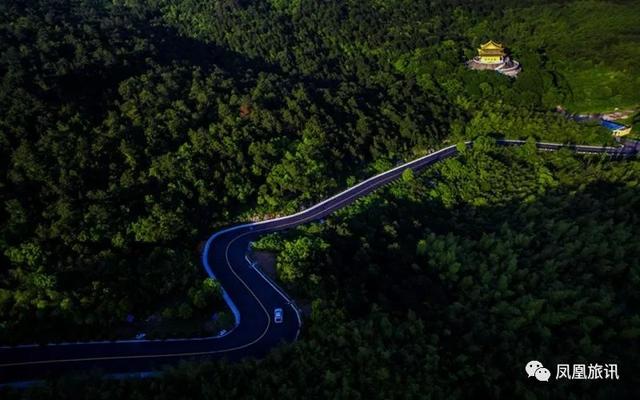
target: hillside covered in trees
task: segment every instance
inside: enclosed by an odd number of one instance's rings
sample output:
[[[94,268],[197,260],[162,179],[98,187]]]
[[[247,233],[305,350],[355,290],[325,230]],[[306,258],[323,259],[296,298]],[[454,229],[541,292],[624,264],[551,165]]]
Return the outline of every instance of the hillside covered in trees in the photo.
[[[592,156],[582,157],[566,152],[540,155],[532,144],[519,149],[501,149],[484,139],[473,149],[417,175],[406,173],[401,180],[322,221],[261,239],[253,247],[277,252],[277,270],[281,282],[301,300],[312,305],[301,341],[274,351],[263,360],[232,364],[220,363],[179,366],[160,378],[141,381],[66,380],[27,392],[30,399],[77,398],[73,388],[83,385],[83,397],[185,398],[223,392],[227,398],[418,398],[581,398],[632,398],[640,382],[633,369],[640,363],[638,341],[640,330],[638,248],[640,197],[638,192],[640,161],[611,161]],[[541,383],[525,379],[524,366],[529,359],[543,360],[545,366],[557,363],[618,363],[621,380]]]
[[[478,137],[503,137],[590,144],[612,143],[605,128],[571,121],[553,111],[560,104],[573,111],[595,111],[640,105],[640,8],[636,1],[414,1],[147,0],[7,0],[0,3],[0,216],[0,344],[128,338],[143,330],[153,337],[213,334],[232,320],[221,298],[219,284],[206,277],[198,261],[202,244],[213,230],[241,221],[286,213],[302,208],[370,175],[444,145]],[[522,276],[493,278],[498,271],[487,265],[481,277],[472,262],[478,258],[522,254],[509,262],[531,269],[544,260],[554,269],[567,255],[539,253],[545,237],[524,240],[540,231],[573,238],[581,230],[616,228],[615,243],[632,245],[635,192],[631,171],[637,171],[634,161],[609,166],[564,155],[526,158],[489,150],[445,164],[370,198],[325,224],[304,228],[291,238],[269,237],[261,245],[280,252],[278,268],[283,285],[316,307],[303,341],[283,353],[298,360],[336,354],[324,380],[347,391],[367,385],[364,375],[345,382],[338,378],[350,364],[339,357],[346,342],[362,347],[362,365],[380,365],[372,380],[404,382],[377,351],[393,343],[415,343],[416,354],[393,355],[404,368],[416,368],[437,381],[406,381],[407,386],[425,382],[444,393],[478,370],[452,375],[452,368],[477,362],[479,350],[444,346],[458,335],[482,349],[490,339],[480,332],[509,335],[531,322],[532,316],[513,317],[529,303],[548,314],[532,340],[539,345],[564,324],[580,325],[561,310],[578,296],[588,295],[579,322],[601,334],[576,338],[576,346],[611,355],[637,335],[637,298],[625,287],[638,277],[606,257],[614,239],[602,233],[582,257],[597,257],[601,270],[552,293],[547,286],[538,298],[523,281],[538,285],[569,277],[553,271],[530,282]],[[504,42],[524,67],[518,79],[465,69],[464,62],[488,38]],[[522,300],[522,304],[490,297],[463,307],[491,282]],[[492,306],[504,319],[474,331],[469,324]],[[598,306],[587,289],[607,276],[614,280]],[[618,330],[611,334],[601,312],[609,305],[620,313]],[[249,363],[223,370],[239,383],[256,365]],[[505,379],[494,360],[488,360],[486,385]],[[490,228],[504,219],[506,225],[478,244],[479,226]],[[588,217],[598,211],[618,214],[620,227],[602,216],[598,224]],[[400,224],[405,207],[430,218]],[[386,226],[362,211],[365,204],[388,218]],[[441,366],[436,356],[455,353],[459,364]],[[263,362],[287,375],[277,353]],[[468,157],[492,164],[469,169],[462,160]],[[615,188],[607,206],[591,201]],[[438,281],[423,270],[443,268]],[[301,382],[312,374],[309,369],[297,368]],[[585,217],[577,229],[570,224],[581,211]],[[512,207],[526,207],[526,212],[511,216]],[[632,257],[619,249],[611,257]],[[584,251],[577,244],[562,251]],[[511,363],[521,353],[508,351]],[[603,346],[607,336],[615,348]],[[390,253],[381,250],[397,242]],[[594,174],[578,173],[583,166]]]

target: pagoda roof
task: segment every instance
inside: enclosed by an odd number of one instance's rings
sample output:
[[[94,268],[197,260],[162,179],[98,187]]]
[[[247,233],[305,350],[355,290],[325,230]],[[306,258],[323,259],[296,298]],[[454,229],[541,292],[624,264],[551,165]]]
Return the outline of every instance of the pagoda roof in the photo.
[[[505,55],[505,53],[503,50],[493,49],[486,50],[484,49],[479,49],[479,54],[482,55]]]
[[[494,40],[489,40],[489,41],[483,44],[481,44],[480,49],[485,50],[503,50],[504,48],[502,44],[492,41]]]

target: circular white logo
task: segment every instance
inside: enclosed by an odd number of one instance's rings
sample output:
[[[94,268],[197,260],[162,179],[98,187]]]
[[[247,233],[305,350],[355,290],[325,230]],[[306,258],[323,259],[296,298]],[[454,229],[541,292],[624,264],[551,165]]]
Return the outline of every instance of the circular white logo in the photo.
[[[533,360],[526,364],[525,369],[529,378],[534,377],[539,381],[549,382],[548,381],[551,375],[550,371],[546,367],[545,369],[541,362]]]

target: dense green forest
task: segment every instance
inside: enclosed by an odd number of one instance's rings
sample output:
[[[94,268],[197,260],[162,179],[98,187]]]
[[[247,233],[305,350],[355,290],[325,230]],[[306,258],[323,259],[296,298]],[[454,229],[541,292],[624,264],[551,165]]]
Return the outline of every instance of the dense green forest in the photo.
[[[311,309],[301,341],[275,350],[264,359],[232,364],[222,362],[179,366],[161,377],[140,381],[102,381],[97,378],[70,378],[25,392],[30,399],[65,398],[216,398],[220,392],[227,398],[359,398],[363,399],[416,398],[633,398],[640,380],[635,372],[639,360],[640,298],[637,290],[640,280],[638,236],[640,232],[640,161],[613,161],[593,156],[580,157],[567,152],[540,154],[532,143],[518,149],[500,149],[490,140],[481,140],[473,149],[418,174],[406,173],[399,181],[322,221],[263,238],[253,247],[277,251],[278,278],[302,301],[309,298]],[[542,360],[545,366],[560,363],[614,362],[619,364],[620,381],[553,382],[547,385],[526,379],[523,367],[531,359]],[[81,396],[74,389],[83,385]]]
[[[206,277],[198,261],[202,243],[213,230],[236,222],[292,212],[372,174],[451,142],[486,136],[597,144],[612,142],[609,133],[601,127],[569,121],[552,110],[559,104],[577,112],[640,105],[640,6],[634,1],[370,1],[322,1],[8,0],[0,2],[0,202],[0,344],[128,337],[142,329],[158,337],[209,334],[231,323],[217,283]],[[319,354],[335,354],[318,390],[364,390],[371,378],[378,384],[402,385],[420,391],[425,383],[444,394],[479,371],[470,369],[481,350],[445,346],[473,343],[484,351],[493,340],[480,332],[497,332],[506,347],[533,316],[512,317],[529,301],[550,314],[531,339],[541,347],[561,322],[582,335],[573,348],[562,341],[559,349],[586,348],[607,356],[632,357],[615,351],[638,333],[637,298],[623,285],[637,283],[637,274],[604,257],[637,257],[632,248],[607,253],[614,242],[632,244],[635,193],[634,162],[608,166],[563,155],[522,159],[489,151],[468,156],[478,167],[469,169],[460,158],[391,188],[386,197],[373,196],[325,224],[305,228],[290,239],[270,238],[261,244],[281,251],[278,267],[282,282],[301,298],[317,305],[304,341],[282,351],[299,362],[279,366],[280,351],[263,362],[302,381],[312,374],[303,360],[329,361]],[[603,271],[574,280],[567,268],[533,279],[501,277],[508,301],[482,297],[497,271],[485,266],[486,278],[479,277],[474,260],[523,253],[513,261],[525,268],[562,262],[539,250],[546,239],[524,240],[537,231],[570,236],[585,229],[584,243],[599,239],[582,258]],[[504,42],[524,67],[518,79],[466,69],[463,62],[488,38]],[[357,211],[369,204],[394,221],[412,206],[418,222],[382,224]],[[247,362],[219,373],[219,382],[241,381],[256,365]],[[489,359],[484,387],[468,386],[485,391],[509,378]],[[562,309],[579,295],[588,297],[576,310],[594,318],[568,320]],[[379,368],[375,374],[342,378],[354,362]],[[495,306],[496,319],[472,330],[473,315]],[[390,368],[389,357],[425,376],[404,377]],[[409,352],[379,354],[392,344],[416,345],[416,356]],[[361,358],[344,360],[343,347],[362,346]],[[392,237],[398,248],[385,256],[374,246],[387,246]],[[610,227],[605,213],[594,226],[588,216],[605,211],[613,214]],[[477,243],[478,226],[485,227],[495,235]],[[560,277],[575,286],[547,292]],[[618,327],[602,322],[607,305]],[[458,249],[438,257],[427,255],[443,247]],[[545,290],[539,299],[525,282]],[[579,228],[571,228],[576,215],[584,215]],[[291,395],[303,386],[279,387]],[[344,228],[345,246],[334,242]],[[520,207],[527,212],[511,215],[509,207]],[[612,280],[607,288],[589,282]],[[401,271],[391,274],[388,268],[396,262]],[[454,259],[457,272],[444,269]],[[453,304],[436,313],[436,304]],[[494,347],[491,358],[506,353]],[[562,251],[583,251],[577,244]],[[271,379],[265,386],[278,390]]]
[[[566,60],[594,59],[594,75],[604,67],[623,75],[625,93],[611,86],[611,107],[633,102],[640,91],[633,77],[638,66],[630,61],[637,52],[636,32],[625,23],[638,13],[637,6],[611,6],[620,20],[607,32],[590,22],[580,32],[585,41],[568,46],[566,32],[574,27],[551,23],[560,15],[575,13],[582,19],[599,16],[603,3],[581,2],[567,6],[532,3],[435,1],[431,2],[310,2],[218,1],[214,2],[11,0],[0,3],[0,127],[2,223],[0,227],[1,256],[6,267],[0,274],[0,343],[123,336],[147,325],[133,327],[123,321],[206,319],[216,309],[229,321],[216,284],[205,280],[198,264],[199,245],[213,229],[241,220],[296,210],[369,174],[452,141],[486,135],[544,139],[565,142],[602,143],[611,141],[605,129],[571,122],[550,111],[557,104],[602,99],[575,88],[573,65]],[[466,70],[462,64],[480,42],[489,38],[506,41],[526,68],[518,79]],[[552,26],[538,35],[530,14]],[[616,53],[616,64],[599,57],[605,51]],[[158,335],[188,334],[168,331]]]
[[[423,89],[441,93],[462,107],[475,103],[477,94],[494,104],[497,99],[511,105],[556,107],[559,103],[574,111],[601,111],[614,108],[640,105],[640,67],[636,61],[640,56],[639,33],[640,7],[635,1],[516,1],[505,0],[464,2],[447,0],[426,3],[402,0],[390,1],[367,1],[321,2],[312,0],[255,2],[251,1],[201,2],[192,0],[172,1],[156,0],[170,23],[189,36],[225,45],[234,50],[276,65],[284,70],[308,76],[342,79],[349,77],[363,83],[390,83],[395,71],[415,80]],[[504,85],[505,78],[465,72],[461,61],[475,55],[476,48],[489,38],[504,42],[524,66],[525,74],[512,85]]]

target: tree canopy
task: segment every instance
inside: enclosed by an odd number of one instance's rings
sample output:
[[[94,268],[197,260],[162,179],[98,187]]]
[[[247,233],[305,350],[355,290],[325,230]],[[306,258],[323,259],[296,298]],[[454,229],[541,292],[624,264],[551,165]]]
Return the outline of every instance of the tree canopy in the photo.
[[[477,138],[475,149],[419,174],[408,173],[385,191],[367,197],[325,222],[261,241],[256,245],[279,253],[276,267],[282,284],[314,308],[303,340],[260,361],[270,367],[250,386],[260,362],[204,366],[191,373],[179,370],[147,387],[129,382],[93,386],[157,396],[175,393],[172,381],[200,387],[199,373],[216,376],[205,389],[237,396],[300,397],[316,383],[315,396],[392,398],[400,386],[419,398],[427,386],[431,397],[467,397],[476,392],[498,397],[534,395],[503,367],[519,366],[536,349],[549,360],[570,354],[637,364],[638,299],[632,288],[637,284],[637,162],[608,164],[595,157],[577,158],[565,153],[537,156],[532,140],[595,144],[613,143],[610,133],[596,124],[578,123],[554,111],[558,104],[575,113],[633,107],[640,103],[638,2],[627,1],[480,0],[388,1],[174,0],[7,0],[0,3],[0,260],[0,344],[128,338],[142,331],[156,337],[212,334],[232,323],[216,282],[208,279],[199,264],[202,245],[210,234],[223,226],[297,211],[378,172],[451,143]],[[488,38],[503,42],[524,67],[517,79],[465,68],[465,63]],[[497,151],[492,137],[523,138],[530,142],[519,150]],[[627,394],[626,382],[616,394]],[[593,391],[604,396],[608,386]]]

